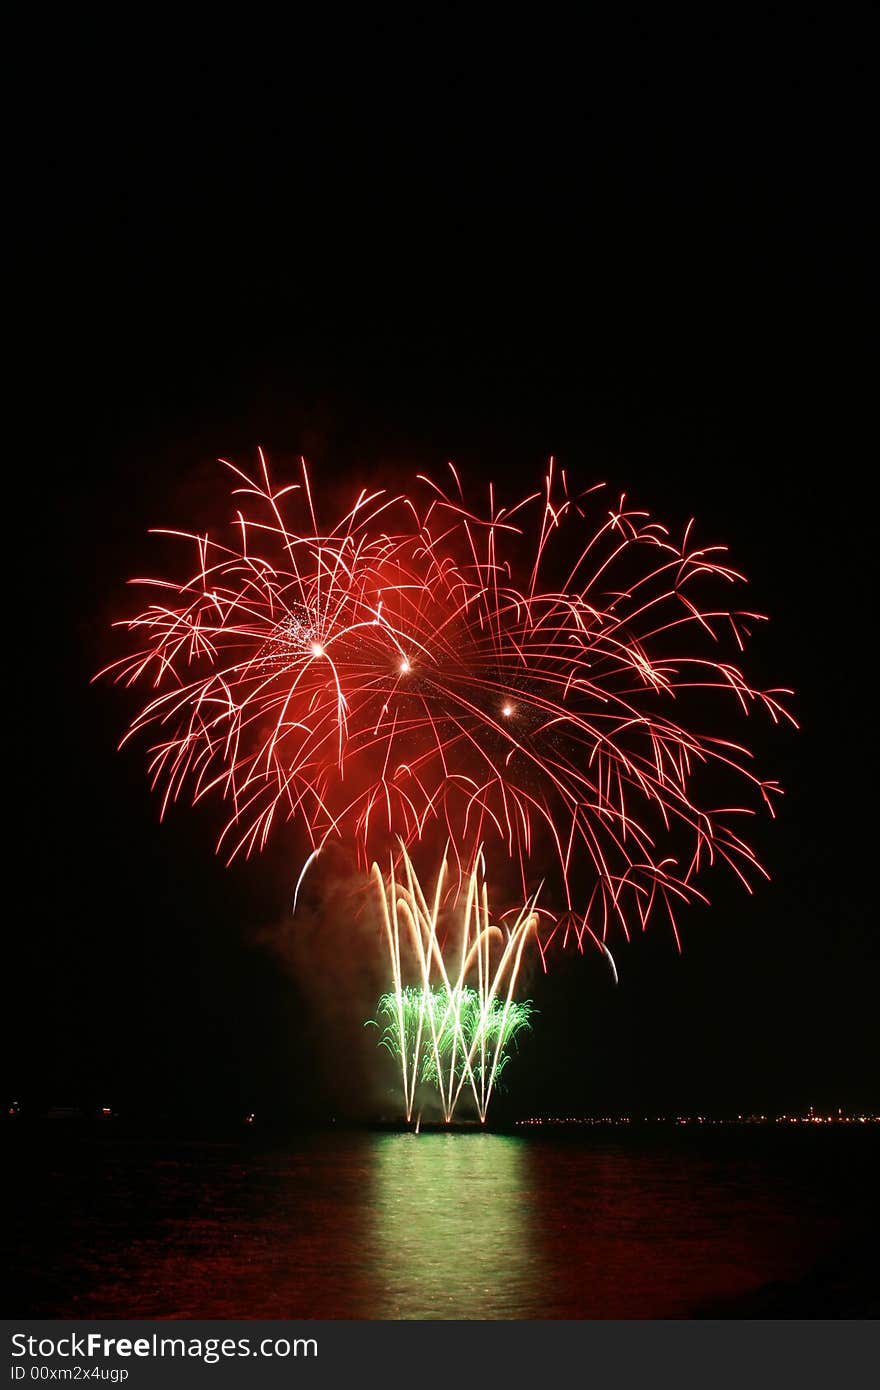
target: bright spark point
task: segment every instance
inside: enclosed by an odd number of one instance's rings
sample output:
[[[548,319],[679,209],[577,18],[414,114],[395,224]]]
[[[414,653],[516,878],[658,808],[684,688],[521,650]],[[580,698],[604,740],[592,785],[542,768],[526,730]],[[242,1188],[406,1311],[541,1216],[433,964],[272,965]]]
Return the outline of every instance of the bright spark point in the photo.
[[[514,713],[511,705],[507,704],[502,707],[501,712],[504,717],[510,717]]]
[[[411,668],[408,659],[404,658],[401,663],[399,668],[402,673],[408,673]]]
[[[324,654],[324,649],[322,645],[314,641],[311,645],[311,653],[316,658],[321,658]]]

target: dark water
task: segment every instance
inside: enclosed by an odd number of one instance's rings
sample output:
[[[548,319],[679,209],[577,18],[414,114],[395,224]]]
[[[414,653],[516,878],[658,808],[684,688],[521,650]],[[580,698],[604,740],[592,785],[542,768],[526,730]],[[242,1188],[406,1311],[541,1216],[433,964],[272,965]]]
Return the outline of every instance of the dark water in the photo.
[[[865,1316],[879,1311],[875,1285],[877,1134],[865,1132],[724,1131],[641,1135],[619,1143],[591,1134],[553,1139],[485,1134],[331,1134],[273,1142],[253,1136],[233,1142],[136,1140],[82,1133],[15,1136],[4,1226],[14,1293],[5,1300],[9,1316],[282,1318],[621,1318],[713,1316]]]

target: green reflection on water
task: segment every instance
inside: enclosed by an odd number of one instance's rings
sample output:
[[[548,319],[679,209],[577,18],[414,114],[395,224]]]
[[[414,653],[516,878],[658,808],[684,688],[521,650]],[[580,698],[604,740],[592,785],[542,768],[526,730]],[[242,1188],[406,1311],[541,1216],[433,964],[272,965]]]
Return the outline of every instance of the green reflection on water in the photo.
[[[375,1316],[406,1318],[481,1318],[528,1317],[540,1277],[540,1258],[534,1243],[528,1172],[530,1157],[527,1146],[518,1138],[483,1133],[382,1135],[375,1138],[369,1278],[381,1306]]]

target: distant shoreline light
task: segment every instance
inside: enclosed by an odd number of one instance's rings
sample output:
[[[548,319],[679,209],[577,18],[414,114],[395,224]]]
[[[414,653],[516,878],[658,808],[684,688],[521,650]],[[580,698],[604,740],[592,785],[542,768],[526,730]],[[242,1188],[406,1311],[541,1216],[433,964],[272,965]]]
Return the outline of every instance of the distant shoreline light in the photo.
[[[540,1116],[517,1120],[516,1127],[554,1126],[558,1127],[599,1126],[627,1126],[632,1124],[736,1126],[748,1125],[847,1124],[880,1124],[880,1114],[846,1114],[839,1110],[837,1114],[821,1115],[811,1112],[806,1115],[775,1115],[753,1114],[722,1118],[698,1115],[612,1116]]]

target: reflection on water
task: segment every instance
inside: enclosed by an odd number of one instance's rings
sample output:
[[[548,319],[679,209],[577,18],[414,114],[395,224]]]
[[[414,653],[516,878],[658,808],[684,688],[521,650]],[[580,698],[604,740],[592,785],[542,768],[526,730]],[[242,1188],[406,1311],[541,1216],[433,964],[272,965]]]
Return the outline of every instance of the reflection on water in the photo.
[[[708,1310],[733,1311],[768,1288],[793,1289],[786,1316],[803,1315],[804,1288],[818,1291],[806,1315],[821,1315],[829,1296],[861,1316],[859,1275],[848,1254],[831,1292],[812,1273],[835,1250],[858,1238],[866,1251],[875,1198],[876,1147],[865,1136],[752,1134],[705,1140],[648,1137],[622,1145],[575,1138],[562,1141],[480,1134],[355,1134],[301,1138],[280,1144],[153,1141],[79,1135],[23,1135],[10,1146],[13,1172],[2,1229],[9,1240],[14,1295],[9,1316],[287,1318],[624,1318],[692,1316]]]
[[[527,1144],[518,1138],[484,1133],[468,1134],[443,1133],[420,1135],[402,1134],[377,1137],[372,1166],[371,1225],[366,1244],[370,1254],[367,1272],[378,1318],[481,1318],[491,1306],[493,1318],[540,1316],[535,1309],[534,1288],[546,1284],[540,1238],[528,1221],[529,1158]]]

